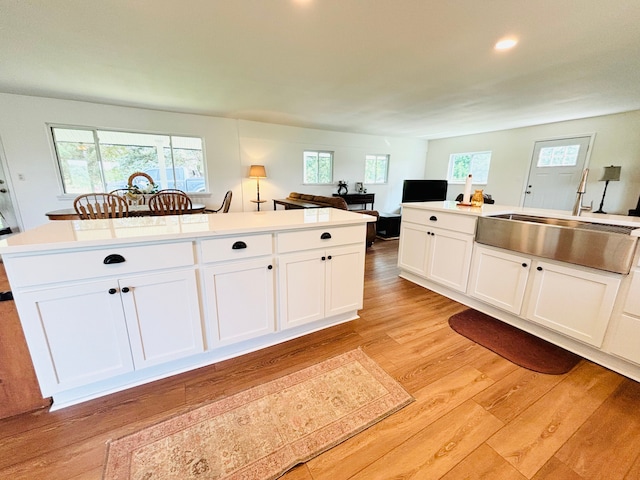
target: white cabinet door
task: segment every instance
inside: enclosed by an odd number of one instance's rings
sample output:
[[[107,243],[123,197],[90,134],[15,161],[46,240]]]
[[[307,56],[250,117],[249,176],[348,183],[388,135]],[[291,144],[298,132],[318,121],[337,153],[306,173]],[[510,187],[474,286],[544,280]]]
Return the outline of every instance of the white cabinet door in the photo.
[[[519,316],[524,298],[526,286],[532,259],[483,247],[477,244],[474,252],[469,289],[469,294],[475,298]]]
[[[620,276],[615,274],[598,273],[585,269],[568,267],[539,261],[534,265],[532,290],[529,297],[526,318],[594,346],[600,347],[609,321],[620,282]]]
[[[343,247],[336,247],[324,250],[312,250],[307,252],[283,255],[280,258],[278,267],[279,289],[279,311],[282,330],[342,313],[361,309],[363,300],[364,254],[365,250],[364,245],[352,245]]]
[[[269,256],[261,259],[207,267],[203,269],[205,295],[207,310],[207,318],[213,337],[213,342],[218,346],[237,342],[273,332],[275,328],[274,283],[273,259]]]
[[[20,295],[20,315],[43,395],[48,396],[58,392],[88,384],[134,370],[124,315],[116,280],[111,280],[33,291]]]
[[[427,263],[427,259],[430,236],[427,232],[429,230],[425,226],[403,222],[401,225],[401,232],[399,244],[398,261],[398,267],[409,272],[422,276],[426,276]]]
[[[430,238],[426,266],[427,277],[433,281],[462,292],[466,292],[473,247],[473,237],[466,234],[431,227],[427,233]]]
[[[204,348],[196,280],[194,271],[190,269],[148,275],[127,277],[119,280],[121,296],[128,328],[132,353],[136,370],[202,352]]]
[[[350,311],[362,309],[363,305],[364,262],[365,248],[361,246],[350,246],[346,247],[339,247],[327,250],[325,290],[325,316],[331,316]]]

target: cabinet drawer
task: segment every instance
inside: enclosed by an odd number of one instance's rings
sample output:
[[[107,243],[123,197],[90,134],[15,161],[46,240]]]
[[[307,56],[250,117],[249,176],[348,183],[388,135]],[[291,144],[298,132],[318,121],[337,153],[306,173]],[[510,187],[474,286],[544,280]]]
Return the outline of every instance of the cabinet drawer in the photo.
[[[476,217],[467,215],[442,212],[438,211],[409,208],[404,207],[402,213],[402,222],[407,222],[436,227],[444,229],[453,230],[461,233],[474,234],[476,225]]]
[[[185,266],[194,265],[193,246],[191,242],[176,243],[139,246],[116,246],[112,248],[106,248],[40,255],[7,259],[7,267],[13,287],[19,287],[118,275]],[[125,260],[120,263],[104,264],[105,259],[110,255],[120,255]]]
[[[279,233],[277,236],[278,253],[282,253],[312,249],[359,243],[364,244],[366,239],[366,224],[358,225],[339,227],[329,227],[322,229],[305,230],[290,232]]]
[[[240,259],[273,254],[272,234],[257,235],[235,236],[201,241],[201,258],[203,263]]]

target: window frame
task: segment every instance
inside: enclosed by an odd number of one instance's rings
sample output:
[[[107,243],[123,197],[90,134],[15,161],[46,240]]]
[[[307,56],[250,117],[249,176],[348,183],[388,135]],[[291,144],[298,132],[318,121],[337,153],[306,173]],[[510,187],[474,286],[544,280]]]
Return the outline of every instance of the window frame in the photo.
[[[303,166],[302,177],[303,175],[302,184],[305,185],[333,185],[335,152],[328,150],[324,150],[305,149],[303,152]],[[319,169],[320,163],[319,164],[320,154],[330,154],[330,178],[328,182],[306,182],[306,158],[308,153],[316,153],[318,160],[316,167],[316,180],[319,180]]]
[[[488,182],[492,154],[492,150],[487,150],[483,151],[459,152],[450,154],[447,175],[447,182],[450,184],[465,184],[467,176],[471,173],[473,175],[473,155],[482,155],[489,154],[487,173],[486,179],[482,179],[475,175],[473,177],[473,184],[478,185],[486,185]],[[460,179],[454,179],[453,176],[454,166],[455,162],[454,157],[459,156],[464,156],[466,155],[471,155],[472,157],[470,168],[464,175],[464,178]]]
[[[93,143],[96,148],[96,157],[99,164],[101,179],[104,188],[108,191],[107,182],[104,173],[104,167],[99,145],[99,131],[127,134],[151,135],[168,137],[170,146],[173,151],[173,138],[177,137],[190,138],[196,138],[200,140],[202,147],[202,172],[204,180],[204,186],[205,190],[200,192],[185,192],[192,196],[206,196],[210,195],[207,167],[205,139],[199,135],[180,133],[173,133],[127,129],[120,129],[109,127],[102,127],[53,123],[46,123],[54,165],[57,173],[57,179],[61,193],[57,198],[64,199],[76,198],[80,193],[66,192],[66,187],[62,168],[55,136],[54,129],[80,130],[92,132]],[[175,167],[172,151],[171,160],[171,167],[166,167],[174,170],[174,182],[176,181],[175,176]]]
[[[363,184],[368,185],[383,185],[388,184],[389,173],[390,161],[390,154],[365,154],[365,167],[364,176],[365,182],[364,180]],[[375,182],[366,182],[367,174],[367,163],[368,157],[375,157],[375,171],[374,178],[377,178],[377,174],[379,162],[383,157],[386,162],[386,166],[384,174],[384,180],[381,182],[373,181]]]

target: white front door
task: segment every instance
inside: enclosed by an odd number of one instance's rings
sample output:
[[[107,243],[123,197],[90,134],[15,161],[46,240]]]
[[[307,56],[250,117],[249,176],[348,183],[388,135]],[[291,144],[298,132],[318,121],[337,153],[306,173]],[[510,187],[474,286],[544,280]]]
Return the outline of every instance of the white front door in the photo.
[[[586,164],[587,154],[592,137],[587,136],[535,142],[528,181],[525,191],[523,206],[537,208],[563,210],[571,210],[575,201],[578,186],[580,182],[582,172]]]

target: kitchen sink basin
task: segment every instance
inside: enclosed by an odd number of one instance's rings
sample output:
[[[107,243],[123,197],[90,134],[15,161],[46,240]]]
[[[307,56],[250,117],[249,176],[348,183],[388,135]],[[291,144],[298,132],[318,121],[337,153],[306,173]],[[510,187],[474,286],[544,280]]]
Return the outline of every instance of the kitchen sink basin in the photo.
[[[637,227],[595,223],[581,220],[534,216],[519,214],[503,214],[478,218],[476,242],[518,252],[618,273],[628,274],[632,264],[638,238],[629,234]]]

